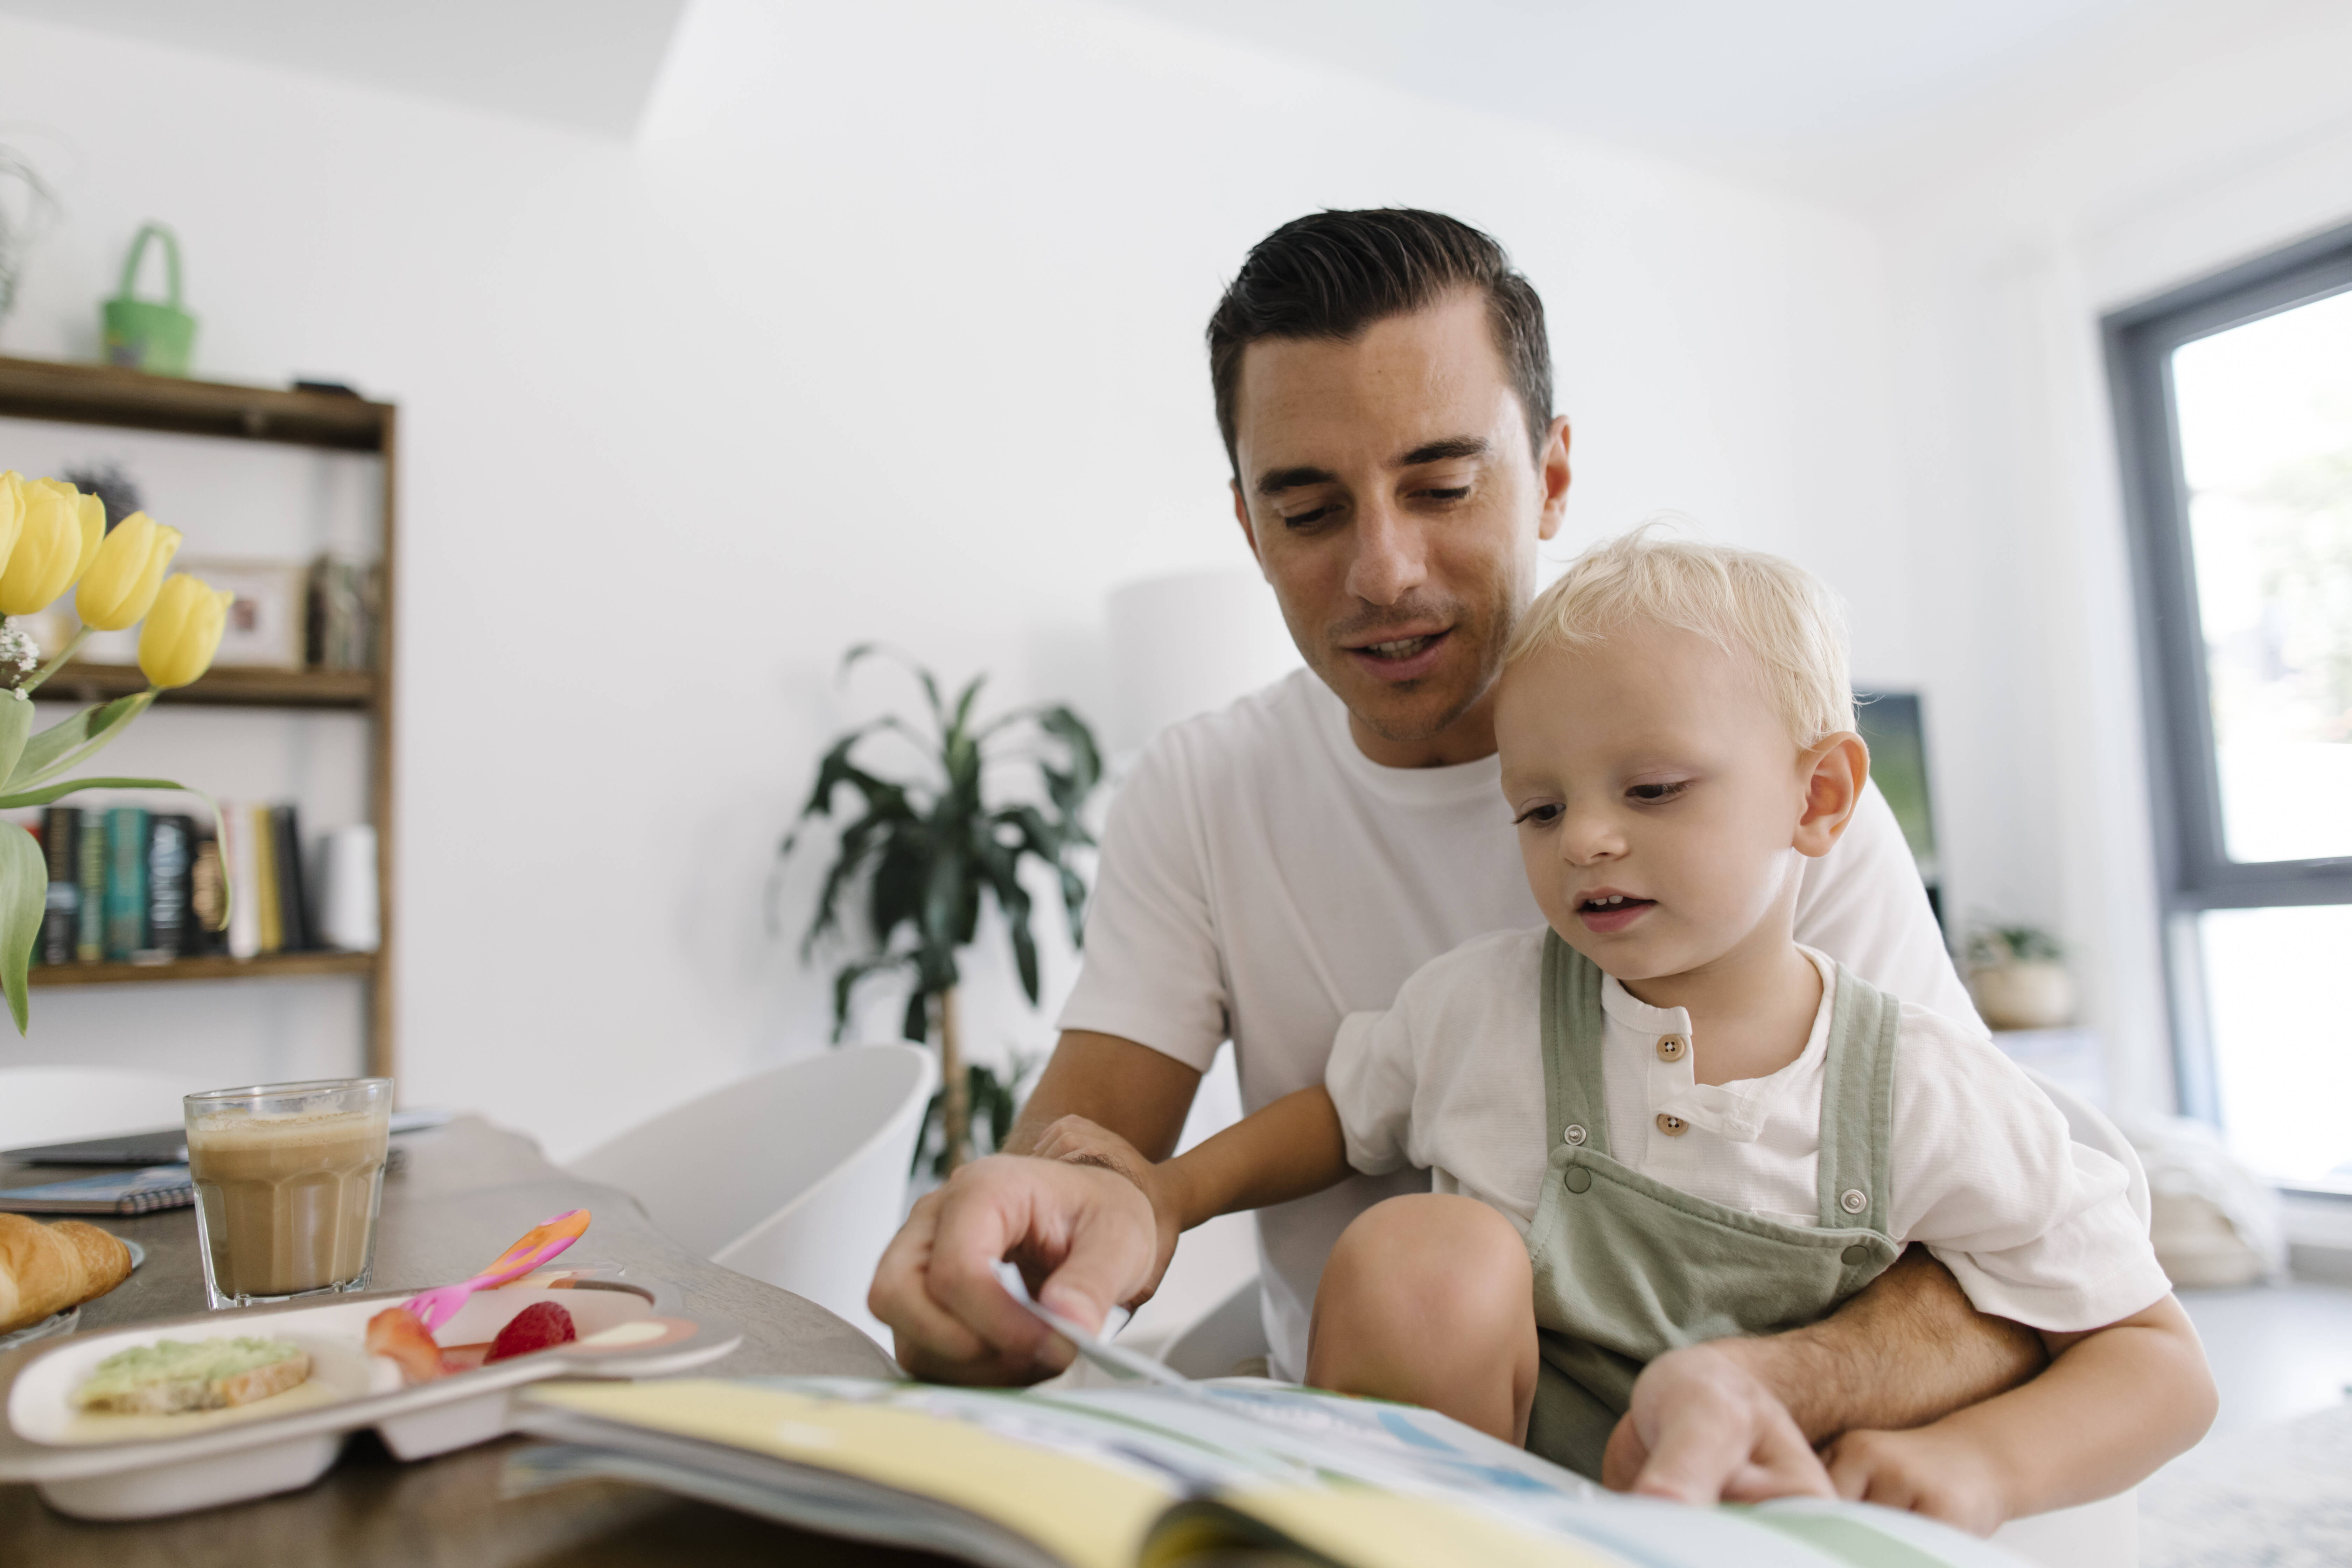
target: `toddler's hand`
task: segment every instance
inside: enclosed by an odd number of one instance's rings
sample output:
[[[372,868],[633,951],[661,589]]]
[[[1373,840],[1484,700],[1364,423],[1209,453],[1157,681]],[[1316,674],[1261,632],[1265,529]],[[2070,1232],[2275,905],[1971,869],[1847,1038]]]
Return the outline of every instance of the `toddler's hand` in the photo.
[[[2010,1517],[2005,1487],[1992,1457],[1964,1436],[1933,1425],[1907,1431],[1853,1430],[1838,1437],[1823,1450],[1823,1460],[1841,1497],[1926,1514],[1980,1536],[1989,1535]]]
[[[1064,1163],[1097,1165],[1118,1173],[1149,1193],[1149,1174],[1153,1163],[1124,1138],[1079,1115],[1064,1115],[1049,1124],[1032,1152],[1034,1157]]]
[[[1125,1178],[1143,1194],[1151,1205],[1159,1248],[1153,1287],[1173,1256],[1180,1231],[1177,1215],[1158,1180],[1159,1167],[1121,1136],[1079,1115],[1065,1115],[1048,1125],[1032,1152],[1034,1157],[1066,1163],[1098,1166]],[[1138,1306],[1151,1293],[1148,1289],[1142,1296],[1126,1305]]]

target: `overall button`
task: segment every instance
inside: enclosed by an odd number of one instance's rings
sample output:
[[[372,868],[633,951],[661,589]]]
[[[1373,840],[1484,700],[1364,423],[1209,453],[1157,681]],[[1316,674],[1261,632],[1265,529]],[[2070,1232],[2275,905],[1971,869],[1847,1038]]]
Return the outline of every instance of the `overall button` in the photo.
[[[1671,1063],[1683,1059],[1688,1050],[1688,1042],[1685,1037],[1678,1035],[1670,1034],[1659,1037],[1656,1043],[1656,1054],[1661,1060]]]
[[[1869,1261],[1871,1255],[1870,1247],[1863,1244],[1854,1244],[1844,1249],[1841,1254],[1842,1261],[1848,1266],[1860,1266]]]
[[[1564,1140],[1569,1145],[1580,1146],[1586,1142],[1588,1135],[1586,1129],[1580,1125],[1570,1124],[1564,1131]]]
[[[1850,1215],[1860,1215],[1868,1205],[1868,1199],[1861,1190],[1849,1189],[1841,1195],[1839,1202],[1844,1212]]]
[[[1655,1119],[1656,1124],[1663,1132],[1671,1137],[1679,1137],[1687,1130],[1688,1122],[1669,1113],[1660,1112]]]
[[[1581,1166],[1576,1166],[1568,1171],[1563,1178],[1565,1185],[1570,1192],[1580,1194],[1589,1190],[1592,1182],[1591,1172]]]

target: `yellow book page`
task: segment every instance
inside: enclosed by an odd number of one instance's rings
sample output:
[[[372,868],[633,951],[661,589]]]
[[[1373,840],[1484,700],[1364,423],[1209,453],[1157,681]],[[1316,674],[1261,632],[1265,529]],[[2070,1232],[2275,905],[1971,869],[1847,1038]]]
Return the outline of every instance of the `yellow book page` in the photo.
[[[1026,1537],[1076,1568],[1133,1568],[1148,1529],[1173,1500],[1170,1489],[1128,1472],[1022,1442],[967,1423],[915,1412],[709,1380],[672,1379],[629,1384],[572,1384],[541,1387],[530,1394],[534,1402],[773,1457],[887,1486],[957,1506]]]
[[[1271,1488],[1229,1492],[1218,1500],[1224,1507],[1261,1522],[1283,1537],[1349,1568],[1439,1568],[1452,1564],[1486,1568],[1626,1568],[1624,1560],[1585,1545],[1521,1529],[1504,1519],[1438,1500],[1352,1488],[1324,1489]],[[1213,1544],[1197,1530],[1180,1527],[1156,1534],[1140,1560],[1141,1568],[1176,1568]]]

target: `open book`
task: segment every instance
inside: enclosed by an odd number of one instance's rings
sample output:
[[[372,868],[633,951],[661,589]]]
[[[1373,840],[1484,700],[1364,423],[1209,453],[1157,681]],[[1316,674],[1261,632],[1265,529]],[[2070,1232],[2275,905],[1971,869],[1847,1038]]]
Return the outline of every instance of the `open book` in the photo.
[[[1697,1509],[1606,1493],[1569,1472],[1432,1412],[1252,1379],[1024,1393],[827,1377],[547,1384],[525,1394],[520,1426],[556,1443],[520,1451],[510,1463],[509,1484],[524,1490],[593,1476],[643,1482],[825,1533],[936,1552],[992,1568],[1175,1568],[1239,1551],[1339,1568],[1994,1568],[2014,1561],[1987,1544],[1921,1517],[1861,1505],[1793,1500],[1750,1508]]]

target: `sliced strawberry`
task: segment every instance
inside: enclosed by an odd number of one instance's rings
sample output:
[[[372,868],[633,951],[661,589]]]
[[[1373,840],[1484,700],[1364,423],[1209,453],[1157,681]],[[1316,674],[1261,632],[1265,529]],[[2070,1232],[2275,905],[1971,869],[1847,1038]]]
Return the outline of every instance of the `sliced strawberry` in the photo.
[[[524,1308],[497,1333],[484,1364],[573,1342],[577,1338],[572,1318],[562,1306],[542,1300]]]
[[[406,1384],[415,1384],[433,1381],[446,1374],[440,1349],[418,1319],[404,1307],[395,1306],[375,1314],[369,1321],[365,1343],[369,1354],[387,1356],[400,1367]]]

